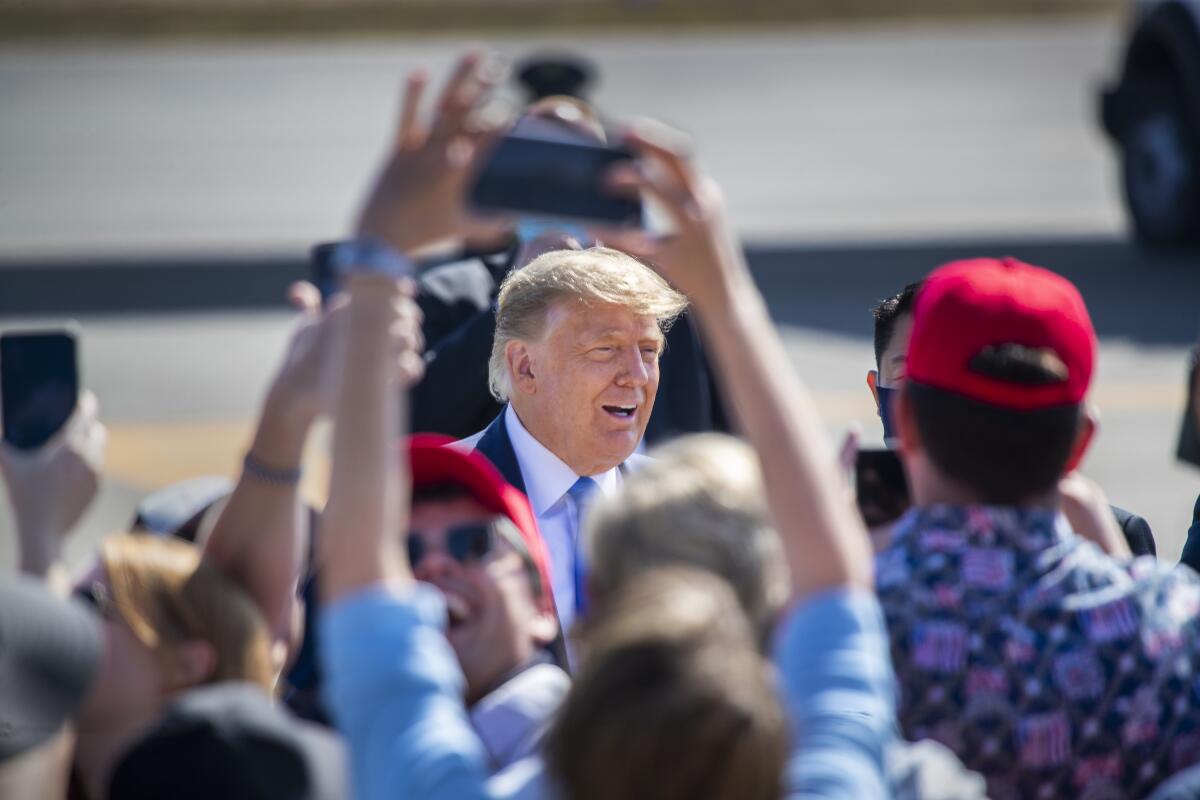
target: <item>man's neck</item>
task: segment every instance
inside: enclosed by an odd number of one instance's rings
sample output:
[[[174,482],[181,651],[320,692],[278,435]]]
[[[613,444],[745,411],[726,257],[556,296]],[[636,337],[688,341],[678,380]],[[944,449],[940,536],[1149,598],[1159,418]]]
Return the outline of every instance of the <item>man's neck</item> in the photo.
[[[538,424],[539,417],[528,408],[522,409],[521,404],[510,400],[511,407],[521,425],[528,434],[545,449],[561,461],[577,475],[582,476],[594,476],[608,471],[617,465],[597,464],[593,462],[574,461],[562,452],[562,448],[557,448],[546,430],[540,428]]]
[[[1060,495],[1056,487],[1044,493],[1033,495],[1016,502],[1000,504],[988,501],[979,493],[958,483],[945,481],[914,490],[914,506],[920,508],[939,505],[960,507],[973,506],[995,505],[1031,510],[1057,511],[1061,505]]]

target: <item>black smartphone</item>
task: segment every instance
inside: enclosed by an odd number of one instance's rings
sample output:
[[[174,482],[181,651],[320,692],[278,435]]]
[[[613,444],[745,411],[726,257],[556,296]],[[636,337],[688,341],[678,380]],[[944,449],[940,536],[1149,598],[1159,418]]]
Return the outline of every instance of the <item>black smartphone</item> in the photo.
[[[1177,459],[1200,467],[1200,431],[1197,427],[1195,385],[1200,351],[1193,350],[1190,359],[1190,366],[1187,382],[1187,401],[1184,408],[1176,452]]]
[[[15,447],[26,451],[41,447],[65,425],[75,408],[79,391],[75,334],[69,329],[11,332],[0,335],[0,403],[2,407],[3,439]]]
[[[470,203],[479,210],[518,212],[524,215],[543,218],[596,221],[619,225],[639,225],[643,216],[640,199],[615,194],[605,189],[604,182],[609,169],[616,163],[633,159],[633,154],[627,149],[593,144],[566,142],[510,134],[500,141],[483,167],[470,193]]]
[[[322,300],[322,305],[326,305],[331,297],[339,290],[340,284],[338,276],[332,262],[332,253],[338,242],[325,242],[313,246],[310,251],[311,277],[312,282],[320,293]]]
[[[911,502],[906,478],[899,458],[892,449],[861,449],[857,455],[855,467],[855,484],[858,507],[868,528],[873,528],[893,522],[907,510]]]

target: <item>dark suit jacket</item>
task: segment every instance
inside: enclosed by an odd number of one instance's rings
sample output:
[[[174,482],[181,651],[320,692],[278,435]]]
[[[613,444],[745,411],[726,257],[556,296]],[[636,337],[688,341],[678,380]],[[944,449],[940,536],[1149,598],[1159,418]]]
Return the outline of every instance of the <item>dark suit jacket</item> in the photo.
[[[514,248],[498,254],[467,253],[462,260],[440,264],[422,274],[417,301],[424,314],[423,331],[426,342],[426,374],[411,393],[411,431],[439,433],[459,439],[471,436],[489,424],[504,407],[491,396],[488,387],[488,366],[495,326],[495,296],[516,252]],[[695,326],[685,313],[666,335],[666,347],[660,362],[660,381],[654,409],[646,431],[647,443],[659,442],[684,433],[729,429]]]
[[[1156,547],[1150,526],[1145,519],[1124,509],[1114,506],[1109,506],[1124,534],[1134,556],[1147,555],[1156,555]]]

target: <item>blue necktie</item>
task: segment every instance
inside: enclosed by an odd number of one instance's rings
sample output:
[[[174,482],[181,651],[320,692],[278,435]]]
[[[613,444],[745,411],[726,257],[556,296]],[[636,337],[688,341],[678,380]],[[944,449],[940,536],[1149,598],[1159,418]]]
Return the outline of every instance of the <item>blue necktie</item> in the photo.
[[[599,487],[595,480],[589,477],[580,477],[567,492],[575,506],[575,528],[573,532],[574,560],[573,578],[574,586],[576,617],[581,616],[586,610],[586,571],[580,539],[583,525],[584,514],[593,495]]]

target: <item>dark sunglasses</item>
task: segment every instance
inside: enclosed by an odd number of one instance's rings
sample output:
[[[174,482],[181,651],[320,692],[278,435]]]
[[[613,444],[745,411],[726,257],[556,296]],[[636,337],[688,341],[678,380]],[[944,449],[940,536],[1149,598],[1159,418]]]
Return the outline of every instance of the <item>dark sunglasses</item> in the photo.
[[[445,538],[445,548],[447,553],[460,564],[473,564],[485,558],[495,547],[496,535],[494,525],[487,522],[473,522],[456,526],[447,531]],[[425,536],[418,531],[410,531],[406,541],[410,565],[415,569],[430,551]]]
[[[494,550],[498,539],[502,538],[519,554],[529,574],[535,594],[540,596],[542,589],[540,576],[520,533],[507,517],[498,516],[489,522],[464,523],[448,530],[444,538],[446,552],[460,564],[467,565],[478,563]],[[419,531],[410,531],[407,540],[407,550],[411,568],[415,569],[430,551],[423,534]]]

